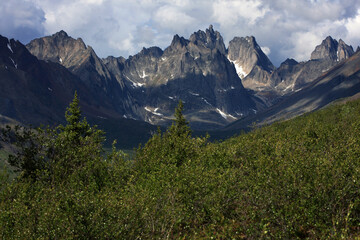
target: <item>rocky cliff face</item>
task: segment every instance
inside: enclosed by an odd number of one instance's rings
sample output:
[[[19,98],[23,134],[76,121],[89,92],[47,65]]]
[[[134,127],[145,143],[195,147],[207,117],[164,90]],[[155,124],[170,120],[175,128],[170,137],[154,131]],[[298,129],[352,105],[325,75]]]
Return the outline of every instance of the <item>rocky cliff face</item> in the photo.
[[[334,62],[338,62],[348,58],[354,54],[354,51],[352,47],[347,45],[344,41],[340,39],[339,42],[331,37],[329,35],[322,43],[315,48],[311,55],[311,60],[329,60]]]
[[[27,46],[30,52],[40,59],[57,63],[65,67],[80,78],[83,82],[93,93],[98,95],[99,102],[112,103],[112,109],[127,118],[133,118],[147,121],[153,124],[171,124],[175,107],[180,99],[185,102],[185,114],[193,128],[200,129],[218,128],[246,115],[253,114],[264,107],[262,101],[253,95],[251,91],[245,89],[235,69],[226,56],[226,49],[221,35],[211,26],[204,31],[199,30],[191,35],[189,39],[175,35],[169,47],[164,50],[157,47],[145,48],[137,54],[126,59],[111,57],[100,59],[91,47],[85,45],[83,41],[79,38],[75,40],[62,31],[51,36],[33,40]]]
[[[254,37],[236,37],[230,41],[228,51],[228,57],[231,62],[233,62],[239,76],[242,80],[244,87],[259,91],[272,87],[272,83],[270,79],[270,75],[276,69],[268,58],[263,52],[260,47],[257,43]]]
[[[221,54],[225,55],[226,53],[226,48],[223,39],[221,35],[218,31],[214,31],[213,27],[211,24],[208,29],[205,30],[205,32],[200,30],[194,33],[190,36],[189,40],[196,45],[203,48],[213,49],[217,49]]]
[[[335,65],[348,58],[354,53],[351,46],[346,45],[342,40],[337,41],[328,36],[314,51],[310,61],[299,63],[289,58],[276,69],[257,43],[254,37],[234,38],[226,49],[221,35],[211,26],[204,31],[194,32],[189,39],[175,35],[169,47],[163,50],[157,47],[144,48],[137,54],[128,58],[116,57],[99,58],[91,47],[86,45],[80,38],[74,40],[63,31],[50,36],[33,40],[26,47],[12,40],[2,39],[0,64],[16,73],[18,78],[22,74],[27,77],[20,77],[25,85],[29,82],[34,83],[33,90],[38,83],[43,92],[39,95],[48,96],[51,89],[57,88],[51,95],[60,94],[62,90],[68,98],[72,98],[73,90],[80,88],[86,99],[87,112],[97,116],[119,116],[141,120],[154,124],[166,125],[171,123],[175,107],[180,99],[184,101],[185,115],[194,129],[216,129],[247,116],[252,115],[292,93],[299,91]],[[8,97],[1,104],[11,117],[12,104]],[[28,67],[24,70],[20,69],[24,66]],[[4,92],[3,96],[11,96]],[[18,45],[23,47],[16,49]],[[16,53],[22,56],[16,57]],[[30,78],[25,74],[31,74]]]
[[[292,118],[308,112],[314,111],[327,105],[338,99],[344,99],[350,97],[359,97],[360,87],[360,52],[358,52],[349,58],[342,61],[301,90],[292,94],[270,108],[258,114],[235,122],[226,128],[232,133],[237,129],[244,129],[250,127],[255,122],[259,125],[270,124],[276,121]],[[289,59],[284,65],[293,66],[299,65]]]
[[[124,61],[120,59],[116,60],[108,58],[106,64],[111,73],[121,78],[129,88],[132,94],[138,101],[143,110],[139,117],[151,123],[158,124],[165,124],[170,123],[176,106],[180,99],[185,102],[185,114],[193,128],[198,129],[218,128],[246,115],[251,114],[264,107],[261,101],[244,88],[233,66],[226,57],[226,49],[221,35],[210,26],[206,31],[198,31],[191,35],[188,40],[175,34],[170,46],[163,51],[156,47],[146,49]]]
[[[90,46],[86,46],[81,38],[76,39],[76,40],[69,36],[63,30],[53,35],[33,40],[26,46],[31,53],[42,60],[54,62],[62,65],[80,78],[93,94],[97,96],[99,103],[106,102],[111,105],[114,110],[122,114],[136,115],[136,102],[132,97],[121,78],[116,78],[111,74],[103,61],[97,56],[95,52]]]
[[[104,102],[100,106],[98,101],[81,80],[75,75],[70,72],[64,67],[55,63],[39,60],[28,51],[26,47],[17,41],[8,39],[0,36],[0,82],[1,86],[0,93],[0,114],[13,118],[23,123],[32,124],[52,124],[64,121],[64,114],[66,107],[73,97],[74,91],[77,90],[81,99],[83,109],[87,116],[117,116],[116,112],[110,110],[108,103]]]
[[[311,55],[311,60],[305,62],[297,63],[296,62],[287,60],[271,75],[271,80],[274,84],[276,92],[280,95],[288,94],[300,90],[304,87],[309,84],[340,62],[348,58],[354,54],[352,47],[347,45],[344,41],[340,40],[338,41],[328,36],[321,44],[317,46]]]
[[[257,95],[270,105],[277,101],[283,96],[299,90],[316,79],[332,67],[354,54],[353,48],[340,39],[339,42],[328,36],[320,45],[318,45],[312,53],[309,61],[299,63],[292,59],[288,59],[281,64],[279,68],[275,68],[256,42],[255,37],[248,37],[242,38],[236,37],[229,43],[228,56],[229,60],[233,62],[238,74],[242,81],[245,87],[256,91]]]

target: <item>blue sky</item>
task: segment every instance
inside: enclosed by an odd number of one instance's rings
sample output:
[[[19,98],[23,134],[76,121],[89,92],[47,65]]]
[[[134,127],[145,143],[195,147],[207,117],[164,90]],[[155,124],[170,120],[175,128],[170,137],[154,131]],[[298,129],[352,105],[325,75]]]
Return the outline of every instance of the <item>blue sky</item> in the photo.
[[[170,44],[174,35],[178,34],[187,38],[194,32],[200,29],[204,30],[211,24],[221,33],[227,46],[229,41],[236,37],[255,36],[259,44],[265,51],[273,63],[277,66],[288,57],[293,58],[299,61],[308,60],[311,52],[326,36],[330,35],[337,39],[341,38],[356,49],[360,42],[360,0],[208,0],[69,0],[9,0],[0,2],[0,34],[7,37],[17,39],[25,44],[34,38],[52,34],[64,29],[69,35],[75,38],[81,37],[85,43],[93,47],[100,57],[105,57],[110,55],[127,57],[140,51],[143,47],[158,46],[164,49]]]

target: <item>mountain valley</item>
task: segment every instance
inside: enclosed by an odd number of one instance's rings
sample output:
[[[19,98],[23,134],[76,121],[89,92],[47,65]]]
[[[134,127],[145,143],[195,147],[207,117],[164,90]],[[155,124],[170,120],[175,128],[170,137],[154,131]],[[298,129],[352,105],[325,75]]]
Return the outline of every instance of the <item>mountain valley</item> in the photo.
[[[128,58],[110,56],[106,58],[100,58],[91,47],[86,45],[81,38],[75,39],[61,31],[53,35],[32,40],[25,46],[20,42],[4,37],[0,37],[0,81],[2,85],[0,96],[0,115],[23,123],[35,125],[63,123],[64,119],[63,113],[76,90],[79,95],[82,109],[85,115],[90,121],[106,125],[122,124],[129,127],[127,137],[139,125],[147,137],[157,127],[153,125],[167,126],[172,123],[174,110],[181,98],[184,104],[184,114],[192,129],[199,131],[224,130],[237,132],[257,122],[261,124],[289,118],[320,108],[337,99],[349,97],[359,92],[358,54],[342,40],[338,41],[329,36],[314,50],[309,61],[299,62],[293,59],[287,59],[278,67],[274,66],[253,37],[235,37],[226,48],[221,34],[210,25],[208,29],[195,32],[188,39],[175,35],[170,45],[163,50],[157,47],[144,48],[137,54]]]

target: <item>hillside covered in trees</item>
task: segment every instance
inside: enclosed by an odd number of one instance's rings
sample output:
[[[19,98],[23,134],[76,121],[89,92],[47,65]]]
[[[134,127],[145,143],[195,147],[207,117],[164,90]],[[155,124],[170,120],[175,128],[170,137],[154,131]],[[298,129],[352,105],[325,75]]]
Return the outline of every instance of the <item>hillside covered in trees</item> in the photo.
[[[190,129],[182,114],[183,107],[181,101],[175,113],[176,122],[164,132],[159,131],[143,146],[138,148],[134,157],[130,158],[114,147],[112,153],[105,153],[102,146],[103,138],[102,132],[82,119],[76,96],[66,112],[67,125],[54,128],[40,128],[35,131],[21,128],[2,130],[2,139],[15,142],[15,154],[9,158],[9,162],[20,171],[18,177],[10,183],[5,170],[1,173],[0,190],[0,239],[205,239],[212,238],[219,239],[313,239],[336,238],[355,239],[360,237],[360,100],[340,105],[334,105],[320,111],[288,121],[271,125],[221,142],[213,143],[206,138],[192,137]]]

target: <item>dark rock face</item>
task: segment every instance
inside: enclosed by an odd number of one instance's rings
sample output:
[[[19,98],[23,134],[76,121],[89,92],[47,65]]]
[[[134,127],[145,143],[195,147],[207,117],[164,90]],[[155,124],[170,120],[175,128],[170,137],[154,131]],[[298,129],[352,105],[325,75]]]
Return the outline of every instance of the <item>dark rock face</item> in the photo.
[[[79,38],[75,40],[62,31],[51,36],[33,40],[27,46],[30,52],[40,59],[61,64],[81,79],[88,88],[99,100],[99,106],[102,102],[111,104],[110,109],[127,118],[133,118],[146,121],[155,124],[168,124],[172,121],[174,109],[181,98],[185,103],[185,114],[193,128],[200,129],[219,128],[235,120],[264,108],[262,101],[243,87],[241,80],[238,76],[234,67],[226,57],[226,49],[221,35],[210,26],[207,30],[193,33],[188,39],[175,35],[169,47],[164,50],[157,47],[145,48],[140,52],[128,59],[111,57],[104,59],[98,58],[92,48],[88,46]]]
[[[70,72],[64,67],[55,63],[39,60],[28,51],[26,47],[19,42],[5,38],[0,36],[0,81],[1,85],[0,94],[0,114],[13,118],[23,123],[32,124],[52,124],[64,121],[64,114],[66,107],[72,99],[76,89],[79,93],[84,111],[88,116],[94,116],[98,115],[105,116],[116,116],[117,112],[109,110],[107,103],[99,105],[95,97],[88,89],[79,78]]]
[[[206,48],[219,50],[220,53],[225,55],[226,53],[226,49],[224,44],[223,39],[219,32],[214,30],[212,25],[210,25],[208,30],[207,28],[205,32],[204,32],[200,30],[191,35],[189,40],[196,45],[199,46]]]
[[[332,37],[328,37],[320,43],[311,54],[311,60],[295,64],[294,60],[290,65],[288,60],[281,64],[281,66],[273,73],[271,77],[275,87],[275,89],[279,95],[283,95],[298,91],[315,80],[341,61],[347,59],[354,54],[352,47],[347,45],[341,40],[338,41],[331,38]]]
[[[281,64],[279,68],[275,68],[256,42],[255,37],[248,37],[242,38],[236,37],[229,43],[228,56],[229,60],[233,62],[238,74],[241,78],[244,86],[255,91],[257,96],[262,98],[270,106],[284,96],[300,90],[308,84],[312,82],[338,63],[348,58],[354,54],[353,48],[340,39],[339,42],[328,36],[320,45],[318,45],[311,55],[311,60],[299,63],[292,59],[288,59]]]
[[[216,129],[242,118],[253,115],[309,85],[335,65],[340,64],[354,54],[352,47],[347,45],[341,40],[337,41],[328,36],[312,53],[310,61],[297,63],[294,59],[287,59],[276,69],[257,43],[254,37],[234,38],[226,49],[221,35],[211,26],[204,31],[194,32],[189,39],[175,35],[169,47],[164,50],[157,47],[144,48],[137,54],[128,58],[116,57],[99,58],[90,46],[86,46],[80,38],[74,40],[63,31],[50,36],[33,40],[26,47],[17,41],[0,38],[0,56],[1,80],[6,87],[1,89],[0,104],[2,114],[22,121],[26,118],[34,118],[30,122],[40,121],[41,116],[46,116],[48,122],[63,119],[64,108],[72,98],[74,90],[77,89],[82,98],[86,114],[93,117],[104,116],[111,118],[130,118],[146,121],[153,124],[167,125],[172,122],[174,110],[180,99],[184,101],[185,115],[194,129]],[[21,104],[14,85],[16,81],[25,89],[21,94],[26,97]],[[21,113],[26,111],[21,105],[39,114]],[[60,110],[50,110],[55,107]]]
[[[354,54],[354,49],[350,46],[346,45],[344,41],[340,39],[338,43],[338,41],[333,39],[332,37],[328,36],[322,43],[315,48],[311,55],[311,60],[329,60],[334,62],[338,62],[348,58]]]
[[[311,55],[311,60],[299,63],[292,59],[288,59],[281,64],[279,68],[275,68],[258,45],[254,37],[250,37],[242,38],[236,37],[229,43],[228,56],[229,60],[233,62],[237,70],[238,75],[240,76],[245,87],[256,91],[256,95],[260,97],[270,106],[284,96],[300,90],[308,84],[312,82],[338,63],[348,58],[354,54],[352,47],[347,45],[343,40],[338,41],[328,37],[319,45],[316,48]]]
[[[225,55],[226,49],[221,35],[210,26],[206,31],[199,31],[191,35],[189,40],[175,35],[170,46],[163,51],[156,47],[146,49],[124,61],[108,61],[107,65],[113,74],[121,77],[143,110],[139,117],[151,123],[158,124],[170,124],[175,107],[180,99],[185,102],[185,114],[193,128],[200,129],[218,128],[245,115],[251,114],[264,107],[261,101],[244,88],[234,68]]]
[[[235,122],[226,128],[232,132],[236,129],[244,129],[250,126],[253,122],[257,122],[259,125],[272,123],[276,121],[295,117],[305,113],[313,111],[323,107],[336,100],[344,98],[351,97],[355,95],[359,95],[360,89],[360,51],[349,58],[340,62],[340,63],[328,71],[301,90],[287,97],[287,98],[268,109],[258,114]]]
[[[121,114],[128,114],[133,116],[136,108],[136,102],[130,94],[121,78],[117,78],[111,74],[105,64],[96,54],[90,46],[86,46],[81,38],[76,39],[76,40],[68,36],[63,30],[53,35],[33,40],[27,45],[28,50],[37,57],[42,60],[54,62],[62,65],[79,77],[94,95],[96,95],[99,103],[106,102],[111,105],[113,109]]]

